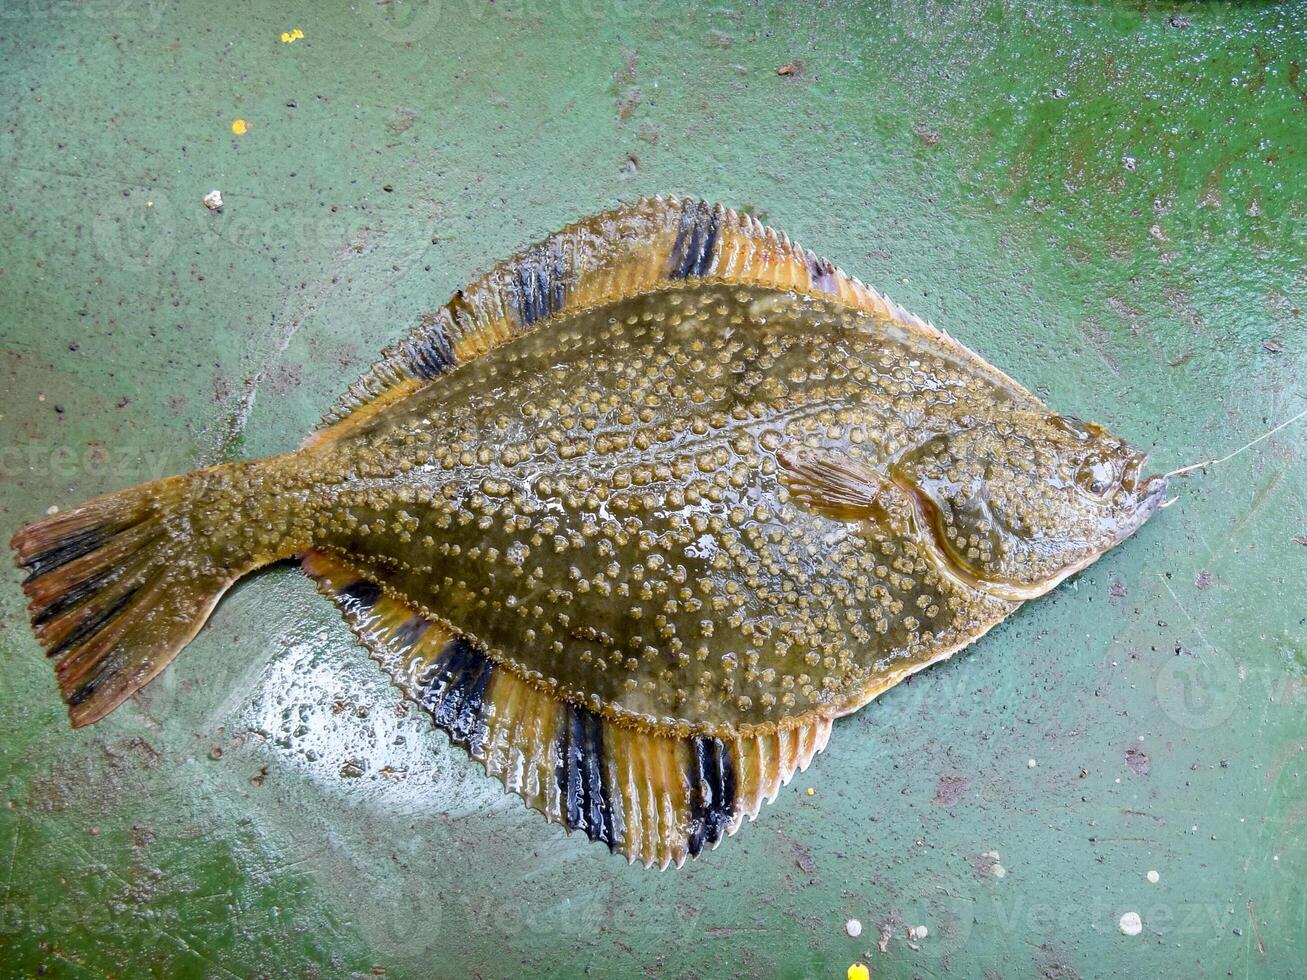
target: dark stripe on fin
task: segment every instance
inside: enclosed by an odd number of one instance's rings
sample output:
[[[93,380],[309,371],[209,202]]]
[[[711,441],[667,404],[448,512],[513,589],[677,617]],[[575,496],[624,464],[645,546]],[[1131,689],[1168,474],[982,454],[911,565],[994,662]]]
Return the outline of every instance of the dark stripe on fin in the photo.
[[[674,244],[671,251],[669,276],[673,279],[685,279],[704,276],[712,266],[721,223],[721,209],[699,201],[688,203],[683,211]]]
[[[838,295],[840,284],[840,274],[838,269],[828,260],[817,256],[809,250],[806,254],[812,286],[816,290],[826,293]]]
[[[555,242],[548,246],[537,246],[526,253],[518,264],[513,278],[511,299],[520,326],[529,327],[539,320],[552,315],[563,308],[566,270],[559,247]]]
[[[110,605],[99,611],[78,626],[56,645],[47,650],[48,657],[59,657],[66,653],[85,639],[98,631],[114,619],[130,602],[138,590],[139,586],[128,591]],[[68,700],[69,704],[81,703]]]
[[[382,595],[382,590],[377,584],[365,579],[359,579],[342,587],[339,593],[341,597],[350,607],[351,611],[357,611],[360,607],[364,610],[376,604]]]
[[[445,329],[439,319],[433,317],[426,320],[407,345],[407,360],[413,376],[423,380],[432,380],[445,372],[455,365],[457,361]]]
[[[114,575],[114,569],[104,569],[71,587],[34,613],[31,618],[32,626],[38,627],[54,619],[63,613],[75,607],[98,592]]]
[[[590,710],[568,703],[564,709],[564,718],[558,740],[558,760],[556,776],[563,803],[563,815],[569,828],[583,830],[590,839],[605,843],[613,852],[617,843],[614,831],[613,815],[604,749],[602,720]]]
[[[419,702],[432,716],[436,724],[447,731],[454,743],[464,747],[474,755],[479,755],[486,730],[486,720],[483,712],[485,691],[494,669],[490,660],[467,640],[456,637],[448,642],[423,679]]]
[[[66,696],[66,703],[71,707],[75,707],[89,700],[106,680],[113,678],[122,668],[121,658],[111,655],[105,657],[96,667],[92,675]]]
[[[99,549],[116,533],[123,529],[105,526],[92,526],[64,537],[53,547],[23,559],[19,564],[29,572],[23,583],[24,587],[31,584],[39,577],[74,561]]]
[[[410,649],[418,643],[431,627],[431,622],[420,615],[414,615],[395,630],[394,637],[395,643],[402,649]]]
[[[734,814],[736,790],[734,765],[729,748],[718,738],[696,738],[691,741],[691,768],[689,773],[691,818],[688,849],[691,856],[697,856],[705,846],[718,843],[728,828]]]

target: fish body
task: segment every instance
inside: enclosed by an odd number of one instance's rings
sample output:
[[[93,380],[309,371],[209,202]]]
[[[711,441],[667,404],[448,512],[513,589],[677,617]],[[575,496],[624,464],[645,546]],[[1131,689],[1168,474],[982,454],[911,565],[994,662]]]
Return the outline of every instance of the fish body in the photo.
[[[956,648],[1012,610],[1012,605],[939,573],[915,537],[908,495],[883,492],[878,514],[840,521],[796,502],[786,487],[786,450],[839,452],[884,480],[906,450],[953,427],[961,413],[1002,413],[1031,401],[912,334],[878,329],[871,315],[819,299],[752,287],[684,283],[579,313],[564,324],[498,348],[402,402],[296,464],[311,472],[313,535],[295,550],[319,549],[457,628],[514,670],[599,713],[645,726],[673,726],[707,735],[786,724],[817,711],[855,707],[888,676]]]
[[[824,745],[832,722],[921,668],[948,656],[1134,531],[1156,507],[1166,481],[1141,477],[1143,457],[1098,426],[1052,415],[1034,396],[974,353],[787,240],[726,209],[676,199],[645,201],[568,228],[463,289],[357,383],[301,450],[283,456],[220,467],[108,496],[15,536],[38,635],[53,654],[74,724],[98,719],[156,673],[189,640],[226,585],[255,566],[296,555],[395,683],[506,786],[551,818],[647,864],[678,863],[731,833]]]

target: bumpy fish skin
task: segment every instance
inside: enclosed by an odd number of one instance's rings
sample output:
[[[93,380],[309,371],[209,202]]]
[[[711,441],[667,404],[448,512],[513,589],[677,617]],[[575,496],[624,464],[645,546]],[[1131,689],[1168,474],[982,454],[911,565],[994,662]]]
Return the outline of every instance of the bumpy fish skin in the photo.
[[[977,376],[959,356],[838,304],[752,287],[676,286],[592,310],[480,357],[303,461],[314,487],[312,548],[328,553],[480,642],[494,658],[574,702],[646,726],[717,735],[856,705],[891,672],[926,663],[972,639],[1015,607],[943,575],[918,541],[909,500],[893,487],[882,495],[877,515],[842,523],[791,501],[777,457],[787,447],[838,451],[888,479],[891,463],[913,447],[957,427],[960,416],[992,416],[1031,406],[1030,396]]]
[[[254,567],[295,556],[399,689],[502,784],[548,818],[647,865],[679,864],[733,833],[824,747],[834,719],[968,644],[1026,600],[1042,594],[1135,531],[1159,505],[1167,481],[1142,477],[1144,457],[1099,426],[1053,415],[1028,391],[964,346],[750,217],[695,201],[655,198],[605,212],[555,233],[460,290],[352,385],[299,452],[219,466],[106,495],[23,528],[12,538],[36,635],[51,657],[74,726],[96,722],[160,672],[195,635],[227,587]]]

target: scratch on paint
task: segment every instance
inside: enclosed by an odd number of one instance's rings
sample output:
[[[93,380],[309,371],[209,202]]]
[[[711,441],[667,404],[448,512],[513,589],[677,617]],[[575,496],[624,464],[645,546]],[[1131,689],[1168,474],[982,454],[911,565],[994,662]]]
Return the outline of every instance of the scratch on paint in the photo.
[[[1283,479],[1283,470],[1276,470],[1269,480],[1255,493],[1252,503],[1246,512],[1234,523],[1229,532],[1222,540],[1219,551],[1213,552],[1210,557],[1214,559],[1221,557],[1239,535],[1274,497],[1275,492],[1279,487]]]
[[[1162,583],[1196,633],[1208,649],[1215,650],[1216,648],[1206,636],[1203,631],[1164,576],[1159,573],[1158,578]]]
[[[82,960],[72,957],[53,945],[43,946],[43,951],[63,962],[82,971],[91,971],[107,978],[112,975],[99,968],[93,966]]]
[[[276,363],[306,322],[332,293],[339,290],[341,277],[336,275],[325,275],[288,292],[280,311],[271,322],[281,325],[271,343],[249,354],[243,362],[247,366],[254,362],[255,370],[247,372],[240,397],[224,422],[219,423],[221,429],[212,451],[206,451],[200,462],[211,463],[225,460],[242,434],[255,405],[259,389]],[[342,267],[349,260],[375,253],[376,247],[364,248],[356,236],[352,236],[336,253]],[[371,229],[373,242],[387,233],[385,229]],[[429,233],[423,240],[428,242],[431,237]],[[422,255],[429,245],[423,247]]]
[[[175,942],[178,946],[187,951],[223,974],[236,980],[243,980],[240,976],[204,954],[181,938],[164,930],[160,930],[160,934]]]
[[[1251,924],[1257,944],[1257,948],[1260,955],[1265,956],[1266,950],[1255,915],[1253,901],[1249,898],[1247,905]]]
[[[18,851],[22,828],[21,820],[15,822],[15,828],[13,844],[6,874],[6,893],[5,891],[6,904],[8,904],[12,894],[14,878],[14,871],[16,864],[16,858]]]
[[[1094,317],[1087,317],[1076,326],[1090,347],[1114,376],[1120,377],[1120,367],[1110,353],[1109,345],[1101,325]]]
[[[211,893],[203,895],[190,895],[184,896],[184,901],[188,903],[195,903],[217,899],[229,899],[233,897],[231,891],[226,891],[219,893]]]
[[[218,438],[213,455],[217,458],[206,462],[220,461],[226,458],[243,432],[255,404],[259,387],[265,379],[277,355],[285,352],[293,339],[309,316],[318,309],[318,302],[327,292],[326,282],[320,280],[315,286],[309,299],[300,305],[298,310],[292,310],[293,304],[289,296],[280,316],[285,321],[273,344],[261,352],[258,359],[261,366],[245,380],[240,398],[224,426],[225,432]]]
[[[124,889],[130,890],[132,886],[130,882],[119,874],[108,864],[97,860],[81,845],[70,838],[67,842],[68,846],[82,858],[84,869],[100,871],[111,876],[122,885]]]
[[[280,875],[293,869],[305,864],[311,860],[310,856],[299,859],[290,861],[272,868],[267,872],[271,875]],[[297,875],[290,877],[299,877]]]

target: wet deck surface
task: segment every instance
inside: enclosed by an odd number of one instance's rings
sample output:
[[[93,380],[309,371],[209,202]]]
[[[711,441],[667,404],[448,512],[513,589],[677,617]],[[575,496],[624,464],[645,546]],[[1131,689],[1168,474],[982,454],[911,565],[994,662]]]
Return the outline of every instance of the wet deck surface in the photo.
[[[1284,5],[1124,5],[1113,13],[1044,4],[909,4],[878,16],[807,3],[782,10],[568,3],[560,16],[533,2],[361,3],[333,15],[309,5],[268,12],[170,4],[13,4],[0,19],[0,336],[0,531],[100,492],[199,464],[290,449],[377,352],[480,268],[572,219],[639,194],[682,191],[748,208],[950,331],[1064,411],[1105,421],[1168,469],[1238,447],[1304,407],[1307,185],[1307,7]],[[191,648],[145,693],[94,729],[71,732],[22,612],[16,571],[0,583],[0,957],[6,974],[210,976],[468,975],[839,975],[860,959],[878,976],[1288,976],[1307,959],[1307,856],[1304,428],[1296,426],[1179,489],[1180,501],[1091,569],[1021,611],[970,650],[837,724],[828,750],[751,827],[696,863],[661,875],[630,867],[525,811],[401,703],[322,598],[289,566],[254,576],[231,593]],[[1118,930],[1125,912],[1142,917],[1140,936]],[[227,206],[210,213],[200,199],[216,187]],[[912,949],[908,926],[930,929]]]

